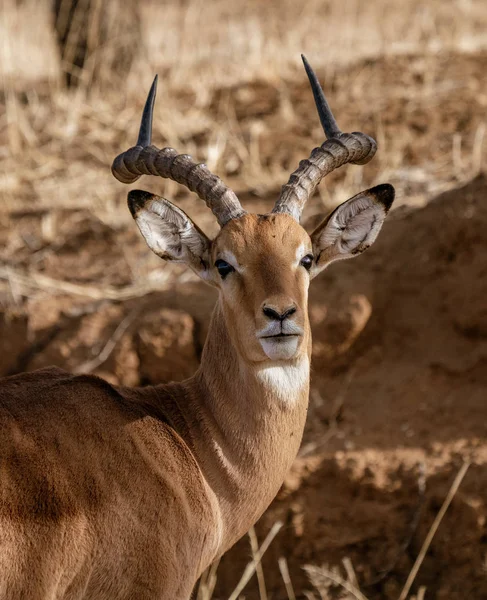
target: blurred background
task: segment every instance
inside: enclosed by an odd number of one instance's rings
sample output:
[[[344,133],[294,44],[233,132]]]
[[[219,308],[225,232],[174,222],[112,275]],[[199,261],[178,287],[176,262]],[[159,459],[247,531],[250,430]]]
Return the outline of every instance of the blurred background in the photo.
[[[482,0],[370,0],[251,1],[234,3],[224,1],[0,0],[0,376],[54,364],[76,372],[93,372],[121,385],[146,385],[187,377],[196,369],[216,295],[179,266],[164,264],[146,248],[126,208],[127,188],[113,179],[109,167],[115,155],[135,143],[143,103],[155,72],[160,75],[153,139],[158,147],[171,146],[204,162],[234,189],[248,211],[268,212],[288,175],[324,139],[300,58],[303,51],[319,75],[342,130],[361,130],[377,138],[380,151],[369,166],[345,166],[327,178],[306,208],[304,223],[308,228],[337,204],[374,183],[391,182],[397,189],[397,204],[374,247],[356,260],[334,265],[313,283],[309,305],[314,337],[311,405],[302,450],[278,497],[249,536],[238,543],[199,588],[199,600],[236,598],[232,595],[249,559],[277,521],[283,524],[240,598],[264,600],[323,599],[482,599],[487,597],[487,182],[485,175],[487,148],[487,4]],[[208,234],[216,234],[216,222],[201,200],[173,182],[146,178],[136,185],[164,195],[185,209]],[[463,462],[471,463],[409,590],[402,591],[423,542]]]

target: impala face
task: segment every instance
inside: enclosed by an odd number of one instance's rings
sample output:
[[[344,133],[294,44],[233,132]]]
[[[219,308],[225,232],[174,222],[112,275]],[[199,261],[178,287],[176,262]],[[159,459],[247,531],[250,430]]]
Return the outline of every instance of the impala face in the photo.
[[[394,196],[393,187],[385,184],[361,193],[342,204],[327,217],[310,236],[290,214],[272,213],[266,215],[244,214],[228,221],[222,228],[218,236],[212,241],[193,223],[185,213],[163,198],[138,190],[129,193],[129,207],[149,247],[163,259],[186,263],[204,280],[220,289],[220,295],[228,332],[232,341],[242,358],[254,362],[267,360],[280,361],[290,360],[307,351],[310,336],[307,310],[308,288],[311,279],[333,261],[356,256],[370,246],[377,236]]]
[[[220,288],[222,305],[229,332],[235,345],[244,357],[252,361],[293,359],[301,350],[306,351],[309,326],[307,311],[308,290],[313,254],[311,239],[302,227],[289,215],[281,214],[259,215],[248,214],[229,222],[222,230],[212,245],[211,260],[213,267],[212,279]]]
[[[187,155],[179,154],[172,148],[159,149],[151,145],[151,125],[157,77],[154,81],[145,106],[137,144],[116,158],[111,169],[116,178],[125,183],[132,183],[144,174],[170,178],[186,186],[204,200],[222,226],[219,234],[212,242],[182,210],[167,200],[144,191],[130,191],[128,198],[129,208],[149,247],[163,259],[184,263],[204,280],[220,289],[220,299],[228,333],[233,345],[243,359],[254,362],[293,360],[311,347],[307,309],[309,281],[333,261],[354,257],[364,251],[375,241],[394,198],[394,188],[386,183],[362,192],[340,205],[309,236],[299,223],[306,200],[312,195],[321,179],[336,168],[347,163],[364,164],[373,158],[377,145],[371,137],[359,132],[349,133],[341,132],[331,112],[315,74],[303,56],[320,119],[327,139],[320,147],[314,149],[308,159],[302,161],[284,186],[271,213],[264,215],[247,214],[235,194],[203,164],[197,164]]]

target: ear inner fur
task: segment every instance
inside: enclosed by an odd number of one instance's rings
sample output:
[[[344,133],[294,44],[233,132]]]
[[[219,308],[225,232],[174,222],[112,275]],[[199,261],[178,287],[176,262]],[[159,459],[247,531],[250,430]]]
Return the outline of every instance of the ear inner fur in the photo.
[[[394,198],[394,188],[388,184],[382,184],[360,193],[341,204],[319,225],[311,235],[313,245],[316,258],[315,267],[320,270],[332,261],[350,258],[365,251],[375,240]]]
[[[208,271],[211,242],[206,236],[193,222],[184,211],[166,199],[141,190],[134,190],[129,193],[128,204],[131,212],[149,248],[163,259],[187,264],[191,268],[202,277]]]

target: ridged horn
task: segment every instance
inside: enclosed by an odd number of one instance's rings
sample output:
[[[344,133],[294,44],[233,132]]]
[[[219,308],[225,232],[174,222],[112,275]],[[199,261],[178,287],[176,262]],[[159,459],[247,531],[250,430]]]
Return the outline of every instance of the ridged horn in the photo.
[[[222,227],[229,221],[245,214],[235,193],[223,183],[219,177],[211,173],[205,164],[195,162],[189,155],[181,154],[171,148],[159,149],[151,144],[151,139],[153,112],[157,86],[157,75],[149,92],[144,108],[137,142],[136,146],[130,148],[116,157],[113,162],[111,170],[116,179],[127,184],[134,183],[141,175],[154,175],[173,180],[185,186],[200,197],[212,211]]]
[[[377,144],[373,138],[361,132],[343,133],[339,128],[326,99],[316,75],[304,55],[301,56],[309,79],[319,117],[327,139],[321,146],[314,149],[309,158],[301,161],[298,168],[292,173],[288,181],[284,186],[272,212],[277,213],[288,213],[299,222],[304,205],[314,192],[317,186],[325,176],[346,163],[365,164],[373,158],[377,149]]]

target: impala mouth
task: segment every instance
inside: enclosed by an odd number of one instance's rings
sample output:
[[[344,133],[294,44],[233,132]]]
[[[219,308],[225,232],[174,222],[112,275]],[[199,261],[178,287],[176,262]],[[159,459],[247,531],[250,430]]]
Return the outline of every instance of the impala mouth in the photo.
[[[300,340],[302,336],[302,331],[298,326],[294,325],[289,328],[289,332],[278,331],[272,326],[258,335],[259,342],[266,356],[272,360],[288,360],[294,357],[298,351]]]
[[[260,339],[277,339],[281,338],[298,337],[300,336],[300,334],[294,333],[279,333],[279,334],[263,336],[260,337]]]

